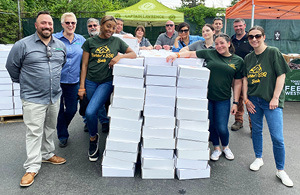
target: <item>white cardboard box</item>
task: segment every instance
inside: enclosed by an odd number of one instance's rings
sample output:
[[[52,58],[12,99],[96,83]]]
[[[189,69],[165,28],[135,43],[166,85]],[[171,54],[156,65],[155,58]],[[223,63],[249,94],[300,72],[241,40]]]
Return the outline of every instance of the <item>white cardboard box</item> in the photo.
[[[209,138],[209,132],[208,130],[204,131],[196,131],[188,129],[178,128],[176,128],[176,137],[180,139],[183,139],[197,141],[207,142]]]
[[[22,109],[22,102],[19,96],[15,96],[13,97],[14,105],[14,109]]]
[[[208,86],[208,80],[202,79],[191,78],[185,77],[178,77],[177,80],[177,87],[186,88],[197,88],[201,89],[209,87]]]
[[[13,82],[13,90],[17,90],[16,89],[20,90],[20,84],[18,83]]]
[[[133,98],[127,97],[123,97],[113,96],[112,102],[111,105],[112,107],[121,108],[136,110],[140,110],[139,111],[143,110],[144,100],[145,99]]]
[[[9,97],[1,97],[0,106],[0,110],[8,110],[13,109],[13,97],[11,96]]]
[[[207,88],[200,89],[188,88],[177,88],[177,97],[189,98],[193,98],[206,99],[207,97]]]
[[[14,115],[22,115],[23,113],[23,109],[21,108],[19,109],[14,109]]]
[[[119,168],[115,167],[102,166],[102,177],[134,177],[134,175],[135,167],[130,169]]]
[[[113,117],[126,119],[130,120],[134,120],[138,121],[140,119],[141,115],[141,111],[137,110],[128,109],[122,108],[118,108],[110,106],[109,105],[108,116]]]
[[[175,128],[175,117],[158,117],[148,116],[144,116],[144,126],[146,126],[156,128]]]
[[[188,150],[176,149],[176,153],[175,151],[177,157],[180,158],[184,159],[201,160],[209,160],[210,158],[210,149],[204,150],[198,150],[196,149],[192,150]]]
[[[142,78],[125,77],[122,76],[114,76],[113,81],[113,85],[119,87],[137,88],[143,88],[144,86],[144,79]]]
[[[110,117],[110,128],[114,128],[126,130],[130,131],[139,132],[141,131],[142,123],[142,119],[138,120],[139,121],[134,120],[122,119],[123,118]]]
[[[211,169],[209,165],[208,164],[206,169],[200,169],[196,170],[192,169],[176,169],[176,174],[179,180],[192,179],[209,178],[210,178],[210,171]]]
[[[10,78],[10,77],[9,73],[5,70],[0,70],[0,78]]]
[[[125,161],[114,158],[108,157],[104,155],[102,161],[102,166],[114,167],[118,167],[126,169],[132,169],[134,167],[134,163],[133,162]]]
[[[114,140],[130,141],[135,142],[139,142],[141,137],[141,131],[137,132],[138,131],[128,131],[121,129],[110,128],[109,135],[110,138]]]
[[[109,150],[105,150],[104,156],[105,154],[105,156],[117,159],[127,161],[136,163],[135,162],[137,161],[137,157],[138,153],[136,152],[131,152],[117,151]]]
[[[167,76],[176,77],[177,75],[177,67],[173,66],[157,65],[147,65],[146,70],[146,74],[149,75]]]
[[[204,67],[190,66],[183,65],[179,65],[178,68],[178,76],[181,77],[186,77],[202,79],[209,80],[210,72],[210,70]]]
[[[124,87],[114,86],[113,97],[130,97],[140,99],[144,99],[145,95],[145,88],[134,88]]]
[[[12,91],[12,86],[14,85],[10,84],[1,84],[0,87],[1,92],[3,90],[8,91]]]
[[[208,110],[188,109],[181,108],[177,108],[176,111],[176,118],[180,120],[188,120],[203,121],[207,121],[208,119]]]
[[[175,96],[166,96],[150,95],[146,94],[145,101],[145,105],[150,106],[162,106],[175,107],[175,100],[176,100]]]
[[[137,58],[133,59],[127,58],[123,58],[119,60],[118,63],[119,64],[128,64],[138,66],[144,66],[144,58]]]
[[[113,75],[116,76],[132,77],[137,78],[143,78],[144,76],[144,67],[140,66],[129,65],[121,64],[115,64],[113,67]]]
[[[175,139],[173,138],[155,138],[143,137],[143,146],[144,148],[148,148],[165,149],[175,149]]]
[[[204,59],[200,58],[178,58],[173,62],[173,66],[186,65],[190,66],[191,65],[198,67],[202,67],[203,65]]]
[[[143,157],[141,161],[142,161],[142,166],[143,168],[152,169],[173,169],[174,167],[174,159],[175,158],[171,159],[155,158]]]
[[[174,179],[175,175],[175,169],[150,169],[142,168],[142,179]]]
[[[208,164],[208,161],[206,160],[193,160],[189,159],[175,158],[175,167],[179,169],[206,169]]]
[[[189,98],[177,97],[176,103],[176,107],[178,108],[195,109],[195,108],[198,109],[207,110],[208,108],[208,101],[209,100],[205,99]]]
[[[142,135],[143,137],[147,137],[162,138],[174,138],[174,128],[156,128],[145,126],[143,126]]]
[[[176,96],[177,88],[175,86],[171,87],[165,86],[147,86],[146,89],[146,95],[163,96],[167,96],[174,97]]]
[[[12,82],[11,78],[0,78],[0,84],[12,84]]]
[[[200,121],[184,120],[179,120],[177,119],[176,123],[179,128],[188,129],[196,131],[205,131],[209,129],[209,120],[205,121]]]
[[[12,109],[1,109],[1,106],[0,108],[0,116],[13,115],[14,115],[14,110]]]
[[[203,141],[197,141],[181,139],[177,138],[176,141],[176,149],[191,150],[201,150],[206,151],[208,148],[208,144],[209,146],[208,140],[201,142]]]
[[[0,90],[0,98],[5,97],[12,97],[13,96],[13,92],[10,90]]]
[[[146,75],[145,82],[146,86],[169,86],[174,87],[176,86],[176,82],[177,78],[175,77],[159,76]]]
[[[19,98],[20,94],[20,90],[16,89],[17,90],[13,90],[13,96],[18,96]]]
[[[171,62],[167,62],[166,59],[166,57],[145,57],[144,66],[151,65],[159,65],[172,66],[172,63]]]
[[[174,154],[174,150],[172,149],[157,149],[147,148],[141,147],[141,157],[158,158],[169,159],[173,159]]]
[[[150,106],[146,105],[144,106],[143,115],[146,116],[153,116],[160,117],[158,116],[169,117],[174,117],[175,115],[175,107],[159,106]]]
[[[106,142],[106,150],[112,150],[128,152],[136,153],[138,149],[138,142],[129,142],[117,140],[110,139],[108,135]]]

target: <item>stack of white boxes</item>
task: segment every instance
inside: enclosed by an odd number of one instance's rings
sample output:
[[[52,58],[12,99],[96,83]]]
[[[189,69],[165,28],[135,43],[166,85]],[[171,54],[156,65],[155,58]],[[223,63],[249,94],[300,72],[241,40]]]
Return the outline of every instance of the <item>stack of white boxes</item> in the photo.
[[[175,140],[174,136],[175,122],[175,111],[176,89],[176,85],[177,67],[171,66],[171,63],[167,63],[165,58],[145,57],[146,73],[146,77],[145,81],[146,87],[146,95],[143,116],[144,114],[144,124],[142,134],[141,162],[142,176],[143,179],[173,179],[175,174],[174,164],[175,160],[174,158]]]
[[[138,146],[140,141],[142,122],[141,112],[143,108],[145,92],[144,83],[144,67],[131,65],[115,64],[113,70],[114,79],[113,81],[114,89],[112,97],[112,101],[107,115],[110,116],[110,129],[108,137],[107,137],[105,150],[103,155],[102,166],[102,173],[103,177],[134,177],[135,165],[138,153]]]
[[[208,165],[209,155],[209,142],[208,144],[209,135],[208,126],[209,128],[208,113],[207,87],[210,73],[207,68],[192,66],[178,65],[177,93],[176,110],[176,117],[177,121],[176,132],[176,174],[179,179],[185,179],[206,178],[210,177],[210,166]]]

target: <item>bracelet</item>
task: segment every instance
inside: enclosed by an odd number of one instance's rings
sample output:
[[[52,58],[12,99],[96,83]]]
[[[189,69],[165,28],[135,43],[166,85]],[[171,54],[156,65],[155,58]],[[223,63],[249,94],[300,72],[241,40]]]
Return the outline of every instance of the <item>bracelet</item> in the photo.
[[[178,53],[176,53],[178,59],[179,57],[180,59],[180,54]]]
[[[86,89],[78,89],[79,92],[86,91]]]
[[[249,99],[248,99],[243,103],[247,104],[249,101]]]
[[[233,105],[234,104],[238,105],[238,102],[233,101]]]

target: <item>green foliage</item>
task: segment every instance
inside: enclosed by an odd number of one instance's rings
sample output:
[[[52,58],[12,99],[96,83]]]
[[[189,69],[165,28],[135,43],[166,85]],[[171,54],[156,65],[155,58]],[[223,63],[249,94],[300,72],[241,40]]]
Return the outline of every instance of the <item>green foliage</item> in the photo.
[[[201,34],[201,30],[203,26],[205,23],[205,18],[214,17],[218,14],[226,13],[224,8],[210,8],[206,7],[203,5],[198,5],[198,6],[190,8],[188,7],[183,7],[176,9],[177,11],[182,12],[183,12],[186,19],[196,24],[197,24],[196,30],[196,34],[197,33]]]
[[[204,5],[205,1],[206,0],[181,0],[183,6],[186,7],[193,7],[197,6],[201,4]]]
[[[240,1],[241,0],[232,0],[231,5],[232,6],[236,4],[236,3]]]

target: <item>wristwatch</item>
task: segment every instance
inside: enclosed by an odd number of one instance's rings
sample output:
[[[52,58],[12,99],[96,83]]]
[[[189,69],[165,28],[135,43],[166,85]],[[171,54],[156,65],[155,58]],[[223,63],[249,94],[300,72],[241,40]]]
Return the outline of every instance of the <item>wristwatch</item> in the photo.
[[[234,104],[238,105],[240,103],[233,101],[233,105]]]

